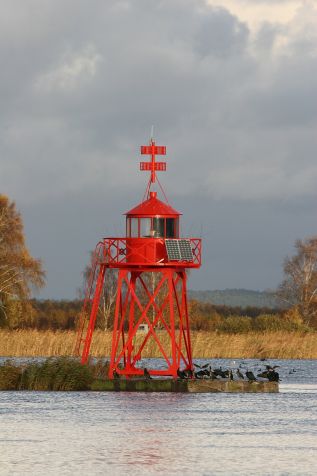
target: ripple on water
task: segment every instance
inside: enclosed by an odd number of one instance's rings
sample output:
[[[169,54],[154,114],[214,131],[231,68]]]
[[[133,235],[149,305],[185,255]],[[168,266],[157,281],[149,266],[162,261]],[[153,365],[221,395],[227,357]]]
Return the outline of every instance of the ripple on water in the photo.
[[[0,392],[0,475],[72,475],[79,472],[91,475],[116,474],[200,474],[257,474],[270,475],[279,474],[310,475],[317,474],[317,383],[316,376],[317,364],[313,361],[282,361],[280,371],[282,378],[280,394],[160,394],[79,392],[69,393],[39,392]],[[258,361],[245,361],[250,370],[266,364]],[[229,366],[226,360],[217,361],[215,365]],[[290,369],[300,369],[289,375]],[[308,375],[314,383],[307,383]],[[269,361],[277,365],[277,361]]]

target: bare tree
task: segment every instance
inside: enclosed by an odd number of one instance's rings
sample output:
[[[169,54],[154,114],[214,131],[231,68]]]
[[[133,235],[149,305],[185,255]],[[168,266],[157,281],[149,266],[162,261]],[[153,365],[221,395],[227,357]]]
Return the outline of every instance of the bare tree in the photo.
[[[111,324],[117,292],[117,283],[118,273],[116,269],[108,268],[105,274],[105,278],[98,310],[97,319],[97,326],[107,330],[111,327]],[[94,252],[90,252],[90,262],[85,268],[83,272],[83,289],[79,290],[79,294],[81,298],[85,298],[85,291],[89,282],[91,274],[94,264]]]
[[[303,240],[297,240],[295,244],[296,254],[292,257],[285,258],[284,269],[285,277],[279,288],[279,295],[281,299],[291,305],[296,305],[305,321],[308,325],[313,324],[317,324],[317,237],[316,236]]]

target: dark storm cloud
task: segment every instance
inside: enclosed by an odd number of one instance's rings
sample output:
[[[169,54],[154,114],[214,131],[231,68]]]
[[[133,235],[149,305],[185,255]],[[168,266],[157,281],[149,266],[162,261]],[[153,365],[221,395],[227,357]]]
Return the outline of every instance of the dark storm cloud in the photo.
[[[204,220],[212,221],[211,203],[225,203],[226,223],[230,223],[230,203],[253,202],[252,220],[244,225],[247,247],[257,249],[247,238],[249,229],[258,218],[256,203],[267,203],[265,223],[269,226],[269,214],[279,202],[301,200],[307,203],[315,199],[317,172],[314,157],[316,146],[316,70],[316,34],[313,25],[317,9],[304,6],[290,24],[263,23],[255,38],[250,33],[248,25],[222,7],[211,7],[201,0],[176,0],[56,1],[9,1],[0,1],[0,59],[3,66],[0,81],[0,143],[1,191],[10,195],[24,212],[30,246],[34,254],[42,256],[49,271],[48,294],[72,295],[89,250],[102,233],[115,233],[114,228],[123,228],[120,215],[142,196],[146,175],[138,173],[138,146],[148,140],[151,124],[155,125],[156,138],[168,146],[168,172],[162,179],[179,208],[198,217],[192,228],[198,230]],[[199,199],[200,217],[187,202]],[[184,230],[189,230],[190,217],[184,216]],[[201,279],[209,279],[212,273],[205,269]],[[249,286],[263,285],[255,276]],[[266,274],[276,280],[276,270]],[[226,254],[219,241],[219,255]],[[58,269],[62,269],[66,276],[61,280]],[[216,282],[201,287],[217,287]],[[64,253],[58,252],[57,242]]]
[[[3,144],[8,144],[7,154],[13,153],[23,167],[26,149],[28,153],[28,163],[22,180],[43,174],[46,169],[51,176],[58,176],[57,164],[62,167],[63,175],[60,185],[67,190],[95,178],[95,171],[103,155],[106,171],[117,177],[120,169],[111,157],[124,158],[123,144],[126,140],[133,149],[135,133],[144,136],[152,122],[163,126],[160,130],[175,128],[186,118],[196,114],[198,121],[208,122],[210,113],[209,106],[216,106],[213,94],[223,87],[223,78],[218,74],[219,65],[210,58],[205,64],[201,62],[201,53],[217,57],[222,62],[222,57],[242,52],[246,44],[247,29],[224,9],[210,9],[202,2],[115,2],[100,6],[99,2],[90,5],[95,14],[87,18],[85,23],[76,24],[69,10],[48,7],[49,2],[40,14],[26,10],[22,16],[20,53],[7,60],[6,76],[3,80],[3,102],[8,104]],[[10,51],[12,33],[8,31],[7,44],[3,51]],[[81,19],[88,6],[80,1],[79,10]],[[44,184],[44,193],[56,193]],[[234,58],[233,70],[241,67]],[[83,158],[89,155],[90,167]],[[32,33],[27,33],[32,24]],[[47,24],[47,31],[43,26],[43,22]],[[16,179],[14,169],[11,176]],[[109,173],[103,179],[108,180]]]

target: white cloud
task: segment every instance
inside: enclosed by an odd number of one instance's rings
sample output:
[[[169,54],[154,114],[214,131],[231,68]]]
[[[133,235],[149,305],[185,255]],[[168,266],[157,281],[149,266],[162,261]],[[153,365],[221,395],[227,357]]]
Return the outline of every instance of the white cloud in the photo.
[[[208,4],[214,6],[221,6],[227,8],[230,12],[238,17],[241,21],[245,21],[252,31],[256,32],[261,26],[262,22],[271,22],[277,24],[286,24],[292,21],[297,9],[303,4],[303,0],[208,0]]]
[[[99,63],[102,61],[102,57],[96,50],[95,45],[88,45],[85,48],[78,52],[68,52],[64,54],[62,59],[57,66],[53,69],[40,75],[34,82],[36,88],[45,92],[56,90],[67,91],[71,91],[81,84],[88,81],[93,78],[96,74]]]

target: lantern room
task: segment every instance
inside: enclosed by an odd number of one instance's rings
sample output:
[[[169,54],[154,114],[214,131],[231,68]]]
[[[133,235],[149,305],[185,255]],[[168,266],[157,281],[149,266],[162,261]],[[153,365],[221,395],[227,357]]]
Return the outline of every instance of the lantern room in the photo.
[[[157,198],[157,192],[150,191],[147,199],[133,209],[126,213],[126,239],[127,251],[126,258],[128,263],[141,263],[155,265],[164,265],[167,261],[167,255],[165,245],[165,239],[175,239],[179,238],[179,219],[180,213],[174,209],[168,204],[163,202]]]
[[[179,238],[179,217],[181,214],[170,206],[157,198],[157,192],[151,191],[148,199],[126,213],[126,234],[127,238],[171,238],[169,239]]]

